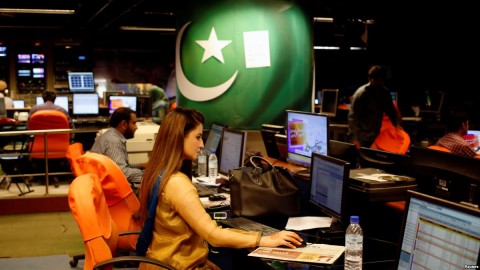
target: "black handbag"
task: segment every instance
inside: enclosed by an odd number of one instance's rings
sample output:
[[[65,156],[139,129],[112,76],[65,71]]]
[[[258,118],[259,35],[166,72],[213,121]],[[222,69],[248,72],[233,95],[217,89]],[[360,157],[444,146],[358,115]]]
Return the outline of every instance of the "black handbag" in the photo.
[[[253,156],[249,159],[252,166],[246,166],[230,170],[230,197],[231,211],[233,215],[247,217],[272,216],[295,216],[300,214],[300,205],[299,190],[292,175],[285,168],[274,166],[267,160],[259,156]],[[267,165],[263,167],[262,163]]]

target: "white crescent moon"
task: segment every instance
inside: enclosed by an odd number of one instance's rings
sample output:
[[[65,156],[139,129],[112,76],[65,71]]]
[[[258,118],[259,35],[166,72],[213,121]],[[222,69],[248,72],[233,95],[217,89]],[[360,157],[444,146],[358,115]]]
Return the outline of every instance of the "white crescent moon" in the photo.
[[[180,46],[184,30],[191,22],[187,22],[180,30],[176,42],[176,53],[175,57],[176,59],[175,64],[178,87],[181,93],[187,98],[194,101],[206,101],[211,100],[223,94],[227,90],[228,90],[235,80],[238,73],[238,69],[225,83],[212,87],[202,87],[194,84],[187,79],[184,73],[181,65],[180,54]]]

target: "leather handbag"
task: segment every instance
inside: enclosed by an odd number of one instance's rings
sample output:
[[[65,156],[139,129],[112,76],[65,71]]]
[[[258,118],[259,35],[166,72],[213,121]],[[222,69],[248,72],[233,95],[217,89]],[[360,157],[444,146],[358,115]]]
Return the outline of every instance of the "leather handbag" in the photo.
[[[231,211],[233,215],[247,217],[272,216],[295,216],[300,214],[300,210],[299,189],[295,183],[293,177],[285,168],[274,166],[267,160],[259,156],[253,156],[249,159],[252,166],[246,166],[230,170],[230,187]]]

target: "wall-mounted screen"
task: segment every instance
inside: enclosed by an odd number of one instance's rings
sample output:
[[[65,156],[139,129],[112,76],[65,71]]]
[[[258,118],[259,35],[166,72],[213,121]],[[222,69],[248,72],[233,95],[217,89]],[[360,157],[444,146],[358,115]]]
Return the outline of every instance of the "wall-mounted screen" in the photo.
[[[31,75],[31,70],[29,69],[19,69],[18,72],[18,77],[30,77]]]
[[[34,68],[32,69],[33,73],[33,78],[44,78],[45,76],[44,72],[44,68]]]
[[[43,54],[36,53],[32,53],[31,56],[31,63],[34,64],[44,64],[45,60],[45,55]]]
[[[18,63],[31,63],[31,55],[29,54],[17,54]]]
[[[7,55],[7,47],[5,46],[0,46],[0,57],[6,57]]]
[[[70,92],[75,93],[93,93],[95,90],[94,79],[93,72],[68,72],[68,78],[69,88]]]

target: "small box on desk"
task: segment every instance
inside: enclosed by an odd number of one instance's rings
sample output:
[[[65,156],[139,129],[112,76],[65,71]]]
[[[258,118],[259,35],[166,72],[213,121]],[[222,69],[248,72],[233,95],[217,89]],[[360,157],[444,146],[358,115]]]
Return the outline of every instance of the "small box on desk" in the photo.
[[[417,186],[416,179],[412,177],[400,175],[390,174],[378,169],[372,168],[365,168],[363,169],[354,169],[350,171],[350,177],[349,190],[354,194],[371,202],[381,202],[405,200],[407,196],[407,190],[416,190]]]

